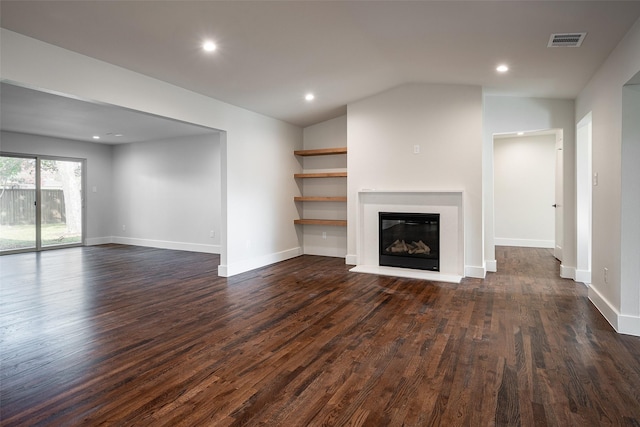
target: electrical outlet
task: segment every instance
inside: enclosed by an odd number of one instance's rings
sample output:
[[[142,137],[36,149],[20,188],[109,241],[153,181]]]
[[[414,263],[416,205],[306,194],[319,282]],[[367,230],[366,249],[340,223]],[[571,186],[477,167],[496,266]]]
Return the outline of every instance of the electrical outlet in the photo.
[[[604,280],[605,284],[608,284],[608,268],[605,267],[604,270]]]
[[[215,238],[215,231],[211,230],[209,236],[211,238]]]
[[[598,186],[598,174],[597,172],[593,174],[593,186]]]
[[[126,225],[122,225],[122,230],[123,232],[126,231]]]
[[[420,145],[414,145],[413,149],[413,153],[415,154],[419,154],[420,152]]]
[[[323,232],[322,234],[322,238],[325,239],[327,238],[327,236],[326,232]]]

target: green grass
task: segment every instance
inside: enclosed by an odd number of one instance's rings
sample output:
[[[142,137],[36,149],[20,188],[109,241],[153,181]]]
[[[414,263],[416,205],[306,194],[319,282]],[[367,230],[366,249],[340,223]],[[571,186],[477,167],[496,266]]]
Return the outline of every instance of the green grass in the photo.
[[[15,225],[17,226],[2,225],[0,228],[0,251],[35,248],[35,225]],[[78,243],[82,242],[80,234],[74,235],[66,235],[66,224],[46,224],[41,227],[42,233],[41,238],[43,247],[48,246],[60,245]]]

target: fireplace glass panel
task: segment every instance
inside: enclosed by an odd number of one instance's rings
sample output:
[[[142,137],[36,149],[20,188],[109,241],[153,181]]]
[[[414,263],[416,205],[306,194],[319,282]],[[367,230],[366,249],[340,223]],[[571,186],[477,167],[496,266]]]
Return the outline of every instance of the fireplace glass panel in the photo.
[[[435,271],[439,271],[439,214],[379,212],[379,265],[384,266],[408,268]]]

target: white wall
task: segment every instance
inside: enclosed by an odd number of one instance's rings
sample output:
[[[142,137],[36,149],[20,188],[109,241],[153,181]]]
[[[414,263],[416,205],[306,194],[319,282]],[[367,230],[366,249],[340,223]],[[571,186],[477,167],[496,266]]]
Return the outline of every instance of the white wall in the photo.
[[[52,91],[150,113],[225,131],[221,136],[222,172],[221,265],[218,272],[225,277],[298,255],[301,251],[293,221],[299,215],[290,198],[299,191],[291,175],[300,168],[291,151],[302,148],[302,129],[298,127],[213,99],[155,79],[6,30],[2,28],[0,42],[2,57],[0,65],[0,78],[32,88]]]
[[[495,245],[553,248],[555,236],[555,212],[552,206],[555,202],[555,134],[506,138],[495,138],[494,143],[494,195],[495,217]]]
[[[580,119],[592,111],[592,129],[593,173],[598,173],[599,181],[598,186],[593,187],[592,215],[592,282],[589,291],[590,299],[616,329],[621,332],[640,335],[640,318],[636,308],[640,306],[637,288],[640,279],[622,281],[621,274],[622,256],[622,243],[621,208],[622,180],[621,165],[627,164],[622,155],[622,88],[640,69],[640,20],[638,20],[592,78],[576,100],[576,117]],[[608,268],[608,277],[605,282],[604,268]],[[637,168],[637,164],[627,165],[632,168]],[[640,243],[636,241],[634,248]],[[625,252],[630,249],[625,247]]]
[[[4,152],[37,155],[45,155],[86,159],[87,176],[85,185],[86,191],[86,243],[90,244],[109,243],[112,230],[112,218],[110,213],[113,205],[112,188],[112,147],[107,145],[18,133],[8,132],[0,132],[0,150]],[[90,190],[94,187],[98,190],[94,193]]]
[[[220,134],[207,135],[119,145],[114,147],[113,164],[114,197],[113,220],[113,231],[114,241],[129,244],[216,253],[220,252],[221,185],[220,168]],[[211,230],[215,233],[215,238],[210,237]]]
[[[481,88],[476,86],[413,84],[407,84],[348,105],[348,226],[348,263],[356,261],[356,226],[357,194],[361,189],[423,191],[464,190],[465,275],[484,278],[482,235],[482,95]],[[414,154],[414,145],[420,145],[420,154]]]
[[[621,277],[622,289],[621,312],[628,316],[640,317],[640,160],[640,84],[626,86],[623,89],[622,146],[622,174],[621,241]],[[640,77],[640,71],[636,76]]]
[[[484,95],[483,153],[483,178],[484,244],[486,265],[489,271],[497,271],[498,267],[495,258],[495,239],[493,140],[494,134],[553,129],[561,129],[563,133],[563,213],[563,250],[562,269],[570,276],[575,270],[576,263],[575,204],[575,113],[573,100],[493,96]]]
[[[345,258],[347,247],[347,227],[309,225],[300,226],[302,231],[303,248],[305,254],[341,257]],[[343,147],[347,146],[347,116],[345,115],[303,129],[303,143],[304,149],[313,149]],[[346,180],[342,178],[329,178],[327,179],[308,179],[300,180],[301,192],[306,196],[345,196],[347,192]],[[318,219],[347,219],[347,205],[343,202],[306,202],[300,204],[299,208],[302,217]],[[347,155],[331,155],[329,156],[312,156],[300,158],[302,169],[309,172],[330,171],[342,171],[347,169]]]
[[[215,253],[220,253],[220,150],[219,135],[213,135],[118,145],[116,146],[9,132],[1,132],[0,149],[5,152],[39,155],[46,155],[87,159],[86,206],[87,228],[85,239],[88,245],[112,242]],[[211,230],[217,232],[214,240],[208,236]],[[122,232],[122,225],[126,225],[126,232]]]

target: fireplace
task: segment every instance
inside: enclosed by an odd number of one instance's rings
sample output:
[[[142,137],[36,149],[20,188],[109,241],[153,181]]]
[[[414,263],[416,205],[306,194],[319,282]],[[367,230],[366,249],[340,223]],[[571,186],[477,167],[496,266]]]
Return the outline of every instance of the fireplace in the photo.
[[[434,213],[412,213],[390,212],[379,212],[379,265],[384,266],[416,269],[434,271],[440,271],[439,255],[440,249],[440,214]]]

